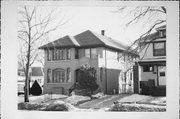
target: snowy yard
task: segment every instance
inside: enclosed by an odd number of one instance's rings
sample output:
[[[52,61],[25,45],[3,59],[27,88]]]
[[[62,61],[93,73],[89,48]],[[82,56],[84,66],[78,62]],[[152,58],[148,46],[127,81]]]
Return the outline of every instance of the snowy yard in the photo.
[[[87,96],[80,96],[76,95],[70,96],[69,97],[65,95],[58,95],[52,94],[54,95],[49,95],[45,94],[47,95],[35,96],[31,96],[29,97],[30,101],[29,103],[24,103],[23,100],[23,95],[18,96],[18,109],[23,110],[33,110],[52,111],[166,111],[166,97],[155,97],[142,95],[136,94],[129,94],[109,95],[97,95],[92,98],[91,98]]]

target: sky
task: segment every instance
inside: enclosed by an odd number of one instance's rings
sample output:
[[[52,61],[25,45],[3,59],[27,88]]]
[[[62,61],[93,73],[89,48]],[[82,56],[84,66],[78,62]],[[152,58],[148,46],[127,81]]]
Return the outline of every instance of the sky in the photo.
[[[129,17],[125,16],[126,12],[122,13],[121,12],[117,12],[118,7],[62,7],[57,10],[58,11],[59,9],[60,13],[57,18],[58,19],[62,19],[62,17],[64,17],[64,21],[67,21],[67,23],[63,25],[57,30],[49,34],[49,38],[51,42],[52,41],[64,36],[67,35],[73,36],[87,30],[91,30],[97,33],[101,33],[101,30],[105,30],[105,35],[125,44],[131,44],[134,40],[138,39],[141,34],[148,30],[151,24],[151,23],[145,25],[141,22],[142,23],[132,25],[128,27],[125,26],[125,24],[129,19]]]

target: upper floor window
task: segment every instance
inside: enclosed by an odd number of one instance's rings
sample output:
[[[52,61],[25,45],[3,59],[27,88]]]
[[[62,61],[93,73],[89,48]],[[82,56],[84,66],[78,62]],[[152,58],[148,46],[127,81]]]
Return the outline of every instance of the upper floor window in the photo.
[[[51,51],[48,51],[47,53],[47,57],[48,61],[55,60],[65,60],[65,59],[69,60],[71,55],[70,54],[70,49],[55,49]]]
[[[96,58],[97,57],[97,53],[96,48],[92,48],[91,51],[91,58]]]
[[[162,37],[166,37],[166,30],[163,30],[159,31],[159,36]]]
[[[77,49],[75,49],[75,59],[78,59],[79,54],[79,50]]]
[[[47,50],[47,60],[49,61],[53,60],[51,59],[52,53],[51,55],[51,50]]]
[[[90,49],[85,49],[85,56],[90,58]]]
[[[67,60],[71,59],[71,54],[70,49],[67,49],[66,52],[66,59],[69,59]]]
[[[153,43],[153,56],[165,56],[166,54],[166,46],[165,42],[155,42],[157,43]]]
[[[92,58],[96,58],[97,56],[97,49],[95,48],[87,48],[89,49],[84,49],[85,51],[85,57]]]

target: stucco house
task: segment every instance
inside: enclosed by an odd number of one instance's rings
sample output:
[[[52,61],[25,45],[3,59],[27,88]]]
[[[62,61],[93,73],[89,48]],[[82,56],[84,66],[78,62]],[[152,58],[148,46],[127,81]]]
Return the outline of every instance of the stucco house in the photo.
[[[43,49],[45,53],[45,62],[44,69],[45,73],[44,78],[44,86],[43,93],[55,93],[68,94],[70,89],[78,80],[78,70],[82,65],[86,64],[96,69],[96,74],[97,82],[102,92],[110,94],[117,93],[121,93],[121,86],[122,81],[120,81],[122,71],[124,67],[122,63],[126,60],[121,58],[122,54],[127,57],[133,54],[126,52],[127,48],[128,47],[116,41],[109,37],[105,36],[105,32],[103,29],[100,34],[88,30],[74,36],[65,36],[54,41],[44,45],[39,48]]]
[[[135,74],[136,72],[138,76],[134,76],[136,77],[135,81],[137,78],[135,89],[136,91],[134,92],[138,92],[141,91],[142,93],[143,88],[149,90],[150,91],[146,91],[143,93],[154,95],[166,95],[166,25],[163,25],[163,26],[156,28],[156,32],[153,33],[146,36],[140,40],[139,47],[142,49],[139,54],[139,60],[137,63],[137,67],[134,71]],[[150,88],[148,89],[147,87],[151,87],[152,85],[153,87],[152,91]],[[148,86],[146,87],[144,88],[144,85]]]

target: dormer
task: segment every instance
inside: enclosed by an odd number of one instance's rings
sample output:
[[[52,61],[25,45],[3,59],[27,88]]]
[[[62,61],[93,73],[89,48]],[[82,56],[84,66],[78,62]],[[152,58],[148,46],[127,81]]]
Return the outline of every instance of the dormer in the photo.
[[[166,36],[166,25],[163,25],[163,26],[156,28],[156,29],[158,33],[160,38],[165,38]]]

